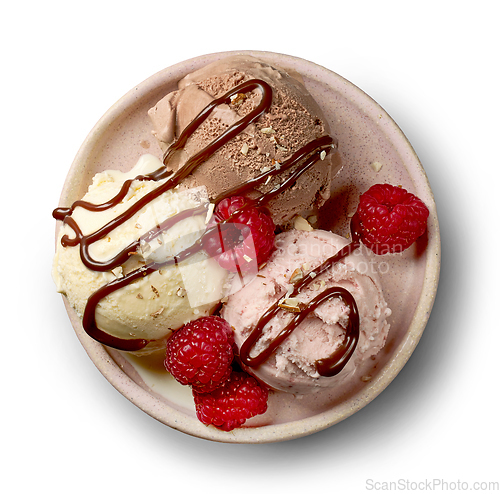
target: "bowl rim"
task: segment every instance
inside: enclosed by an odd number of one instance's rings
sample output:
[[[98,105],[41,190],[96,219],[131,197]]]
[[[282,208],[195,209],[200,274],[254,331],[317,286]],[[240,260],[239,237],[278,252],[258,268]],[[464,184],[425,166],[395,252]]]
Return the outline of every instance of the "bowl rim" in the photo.
[[[193,436],[218,442],[235,443],[261,443],[291,440],[321,431],[349,417],[375,399],[395,378],[407,362],[421,338],[434,303],[439,279],[441,252],[439,226],[434,198],[427,175],[411,144],[397,124],[379,104],[358,87],[338,74],[322,66],[299,57],[266,51],[241,50],[210,53],[183,61],[161,70],[130,90],[105,112],[92,129],[80,147],[71,166],[60,197],[60,205],[66,204],[72,193],[72,184],[80,172],[89,154],[109,126],[140,99],[166,80],[178,80],[192,70],[185,69],[190,65],[204,65],[221,58],[236,55],[250,55],[273,63],[285,69],[301,65],[301,74],[307,67],[307,77],[320,81],[332,78],[337,79],[344,95],[351,99],[361,98],[365,104],[363,108],[367,113],[379,116],[379,124],[392,131],[397,137],[397,148],[416,164],[412,172],[420,176],[420,192],[426,196],[426,204],[429,208],[427,256],[422,290],[413,318],[405,335],[382,370],[359,392],[328,411],[300,420],[281,424],[238,428],[229,433],[204,425],[195,418],[187,415],[163,402],[133,381],[110,356],[105,347],[86,335],[76,314],[63,297],[67,311],[78,338],[92,361],[102,374],[120,393],[153,418],[172,428]]]

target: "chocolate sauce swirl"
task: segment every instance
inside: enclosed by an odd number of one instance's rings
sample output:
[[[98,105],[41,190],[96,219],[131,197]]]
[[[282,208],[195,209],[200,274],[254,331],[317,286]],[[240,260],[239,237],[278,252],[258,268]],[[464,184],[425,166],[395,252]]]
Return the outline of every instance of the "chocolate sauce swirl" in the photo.
[[[316,361],[315,366],[319,375],[326,377],[331,377],[339,373],[344,367],[354,352],[359,336],[359,315],[356,303],[351,293],[342,287],[330,287],[308,302],[306,307],[294,315],[292,319],[271,342],[268,347],[255,357],[249,356],[250,350],[262,334],[264,327],[260,321],[240,349],[240,358],[248,367],[256,367],[268,359],[299,324],[314,310],[323,303],[333,298],[340,298],[349,307],[349,316],[344,338],[338,349],[331,356]],[[279,308],[277,304],[265,313],[266,319],[273,317],[277,314]]]
[[[337,140],[332,138],[331,136],[325,135],[310,142],[298,150],[289,158],[275,167],[252,178],[243,183],[228,190],[216,197],[215,204],[231,196],[241,195],[245,192],[267,181],[269,177],[280,174],[296,165],[302,161],[301,165],[285,180],[280,184],[270,191],[253,200],[253,205],[258,207],[269,201],[284,190],[291,186],[298,178],[315,164],[321,157],[323,152],[327,153],[338,146]]]
[[[259,88],[262,93],[261,101],[254,109],[231,126],[207,146],[192,157],[176,172],[172,174],[165,166],[148,175],[140,176],[125,182],[117,195],[105,203],[97,205],[81,200],[77,201],[69,208],[58,208],[54,210],[53,217],[64,222],[74,230],[76,236],[72,239],[66,236],[61,239],[62,246],[75,246],[79,244],[82,261],[87,268],[97,271],[105,271],[110,270],[122,264],[137,247],[135,241],[114,258],[105,262],[98,262],[92,259],[89,253],[89,247],[95,242],[104,238],[113,230],[127,221],[145,206],[165,192],[172,189],[178,185],[202,163],[208,159],[221,147],[270,109],[272,101],[272,89],[266,82],[258,80],[250,80],[232,89],[220,98],[216,99],[206,106],[184,130],[176,141],[167,151],[163,160],[164,166],[178,150],[183,148],[188,139],[218,105],[231,103],[231,97],[239,93],[246,93]],[[134,180],[144,181],[149,180],[158,180],[167,179],[164,183],[143,197],[127,210],[90,235],[84,236],[71,215],[77,206],[95,212],[106,210],[118,205],[126,195]]]
[[[97,271],[107,271],[123,264],[140,246],[140,239],[133,242],[115,256],[107,261],[97,261],[90,256],[89,249],[92,244],[104,238],[116,228],[132,218],[141,209],[167,191],[177,186],[202,163],[208,159],[225,144],[269,110],[272,102],[272,89],[265,81],[252,79],[234,88],[205,107],[184,130],[163,156],[163,167],[148,175],[141,175],[133,179],[125,181],[117,195],[104,203],[96,204],[81,200],[74,202],[70,208],[58,208],[53,211],[53,217],[68,225],[76,235],[71,239],[67,234],[62,237],[61,244],[66,247],[75,247],[79,245],[82,262],[90,269]],[[354,299],[345,289],[336,287],[325,291],[309,303],[308,307],[298,314],[271,346],[257,357],[249,358],[251,348],[260,335],[265,325],[278,309],[274,306],[268,310],[242,348],[242,361],[251,366],[266,359],[298,324],[317,306],[333,297],[340,296],[349,307],[349,321],[345,339],[339,350],[331,357],[315,362],[320,375],[333,375],[341,370],[352,354],[357,342],[359,331],[359,317]],[[175,265],[187,259],[203,249],[203,242],[218,226],[209,229],[190,247],[161,263],[150,262],[103,286],[92,294],[87,303],[82,320],[84,329],[92,338],[105,345],[124,351],[138,351],[150,342],[145,339],[123,339],[112,336],[98,328],[95,316],[97,305],[105,297],[137,280],[162,268]],[[190,159],[179,169],[173,173],[168,170],[167,165],[177,151],[182,150],[187,141],[219,104],[230,104],[232,96],[256,90],[260,90],[262,97],[256,108],[240,119]],[[298,166],[282,183],[252,201],[255,206],[259,207],[293,184],[298,178],[333,149],[337,148],[337,141],[330,136],[323,136],[305,145],[279,166],[261,174],[219,195],[215,200],[215,205],[227,197],[241,194],[267,181],[269,177],[283,172],[293,167]],[[145,181],[165,181],[127,210],[93,233],[85,236],[71,215],[77,206],[94,212],[107,210],[119,204],[127,194],[134,180]],[[142,240],[149,241],[187,216],[203,213],[204,207],[185,210],[167,220],[146,234]],[[346,248],[324,263],[324,270],[358,246],[353,242],[350,250]],[[294,286],[294,294],[312,280],[312,276],[307,276]]]
[[[264,313],[240,348],[240,360],[249,367],[255,367],[267,360],[294,329],[303,321],[305,317],[322,303],[335,297],[340,297],[349,309],[348,324],[344,336],[344,340],[336,352],[327,358],[319,360],[315,362],[316,369],[321,376],[331,377],[339,373],[345,366],[355,350],[359,336],[359,315],[357,305],[351,293],[341,287],[331,287],[313,299],[298,313],[292,319],[263,351],[257,355],[250,356],[251,351],[262,335],[265,327],[270,321],[281,309],[279,305],[281,299],[277,301]],[[334,255],[326,259],[321,265],[293,284],[293,290],[287,297],[291,298],[299,294],[302,288],[308,285],[318,276],[350,254],[359,247],[359,222],[356,214],[351,220],[351,233],[352,241],[341,249]]]

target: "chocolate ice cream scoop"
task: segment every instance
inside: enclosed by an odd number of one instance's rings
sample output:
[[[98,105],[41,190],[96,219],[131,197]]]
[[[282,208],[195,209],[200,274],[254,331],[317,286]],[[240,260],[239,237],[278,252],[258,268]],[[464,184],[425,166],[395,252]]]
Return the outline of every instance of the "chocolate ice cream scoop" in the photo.
[[[154,126],[154,133],[165,153],[173,145],[186,128],[207,105],[242,83],[254,79],[265,81],[272,89],[272,101],[268,110],[255,122],[250,124],[202,163],[183,181],[182,186],[190,188],[205,185],[211,199],[261,174],[280,167],[292,155],[312,141],[329,134],[328,124],[319,107],[305,87],[297,78],[252,57],[236,55],[210,64],[190,74],[179,82],[177,91],[168,94],[148,111]],[[297,178],[293,185],[273,198],[267,205],[275,223],[284,225],[296,214],[320,207],[329,198],[331,177],[339,170],[338,161],[332,159],[333,153],[324,153],[324,156]],[[203,122],[192,134],[180,152],[169,158],[167,166],[174,171],[184,165],[187,161],[212,143],[214,139],[258,106],[263,94],[257,89],[250,92],[233,94],[229,103],[217,105]],[[256,186],[254,191],[248,192],[250,196],[269,191],[294,173],[293,167],[288,170],[270,177],[266,183]]]

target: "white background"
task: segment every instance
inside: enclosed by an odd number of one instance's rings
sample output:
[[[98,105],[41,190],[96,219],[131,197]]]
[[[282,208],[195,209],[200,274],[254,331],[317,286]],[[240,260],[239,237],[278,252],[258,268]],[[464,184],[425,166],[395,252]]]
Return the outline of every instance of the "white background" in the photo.
[[[2,452],[2,484],[10,485],[5,492],[137,492],[194,492],[199,489],[241,492],[364,492],[382,482],[409,481],[412,491],[422,482],[460,482],[499,482],[498,369],[499,326],[493,317],[498,306],[499,174],[499,39],[495,2],[390,1],[326,2],[181,2],[182,8],[167,1],[66,1],[16,2],[2,8],[1,32],[2,156],[2,310],[7,316],[2,325]],[[70,165],[82,141],[101,115],[129,89],[163,68],[200,54],[239,49],[274,51],[305,58],[337,72],[367,92],[394,118],[412,143],[427,172],[436,197],[441,226],[443,257],[440,286],[433,313],[419,346],[399,376],[374,402],[347,420],[313,436],[285,443],[258,445],[235,445],[212,443],[177,432],[152,419],[115,391],[96,369],[75,336],[50,277],[55,223],[51,216]]]

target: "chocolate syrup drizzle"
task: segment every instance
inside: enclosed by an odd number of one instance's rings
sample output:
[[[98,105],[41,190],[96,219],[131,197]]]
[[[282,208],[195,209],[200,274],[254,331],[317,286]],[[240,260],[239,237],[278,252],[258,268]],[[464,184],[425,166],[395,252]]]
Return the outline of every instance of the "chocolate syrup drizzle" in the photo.
[[[61,244],[66,247],[80,246],[80,253],[83,264],[93,271],[109,271],[121,265],[139,249],[141,239],[134,241],[114,257],[106,261],[97,261],[90,256],[89,249],[92,244],[102,239],[163,193],[177,186],[202,163],[211,157],[216,151],[269,110],[272,102],[272,89],[265,81],[254,79],[243,83],[207,105],[184,130],[176,141],[168,149],[162,158],[164,166],[154,172],[125,181],[117,195],[103,204],[94,204],[80,199],[68,208],[56,208],[53,212],[53,217],[68,225],[74,232],[74,238],[64,235],[61,239]],[[240,359],[248,366],[258,365],[268,358],[279,345],[308,314],[323,302],[334,297],[340,297],[349,308],[349,319],[344,341],[338,350],[328,358],[315,362],[319,375],[330,376],[337,374],[345,365],[355,349],[359,335],[359,316],[356,303],[348,291],[340,287],[334,287],[324,291],[307,305],[284,329],[268,348],[256,357],[250,357],[250,351],[261,335],[265,325],[279,310],[278,301],[264,314],[241,349]],[[123,339],[112,336],[97,327],[95,314],[98,303],[105,297],[139,279],[160,269],[180,263],[203,249],[203,240],[220,226],[210,228],[190,247],[161,263],[151,262],[101,287],[90,296],[85,309],[82,322],[87,334],[102,344],[124,351],[136,351],[145,347],[150,341],[145,339]],[[173,173],[167,169],[168,163],[174,154],[182,149],[195,131],[219,104],[231,104],[231,97],[241,93],[246,93],[256,89],[260,90],[262,97],[256,108],[240,119],[190,159],[179,169]],[[261,206],[290,186],[304,173],[333,149],[337,147],[337,141],[330,136],[323,136],[305,145],[279,166],[261,174],[219,195],[215,200],[215,204],[228,197],[241,194],[267,181],[270,176],[276,175],[298,164],[287,179],[270,191],[251,201],[256,207]],[[145,181],[165,181],[124,212],[93,233],[85,236],[71,215],[77,206],[94,212],[107,210],[119,204],[127,194],[134,180]],[[149,241],[182,219],[204,212],[206,208],[202,206],[183,211],[170,218],[146,234],[142,239]],[[353,242],[324,262],[320,268],[315,270],[316,275],[320,274],[354,250],[359,244],[354,229]],[[293,296],[299,293],[300,289],[314,279],[310,273],[294,285]]]
[[[324,302],[335,297],[340,297],[349,309],[348,323],[345,331],[344,340],[336,351],[329,357],[315,362],[317,372],[323,377],[331,377],[339,373],[345,366],[355,350],[359,336],[359,315],[357,305],[351,293],[342,287],[331,287],[307,303],[306,307],[301,309],[262,352],[255,356],[250,356],[252,349],[262,335],[265,326],[281,309],[279,305],[280,299],[265,312],[242,345],[240,349],[240,360],[249,367],[255,367],[267,360],[278,347],[299,324],[304,320],[307,315]],[[328,258],[318,267],[293,284],[293,290],[287,297],[292,298],[300,293],[301,289],[310,283],[318,276],[350,254],[359,246],[358,221],[357,214],[351,220],[351,233],[352,241],[334,255]]]

